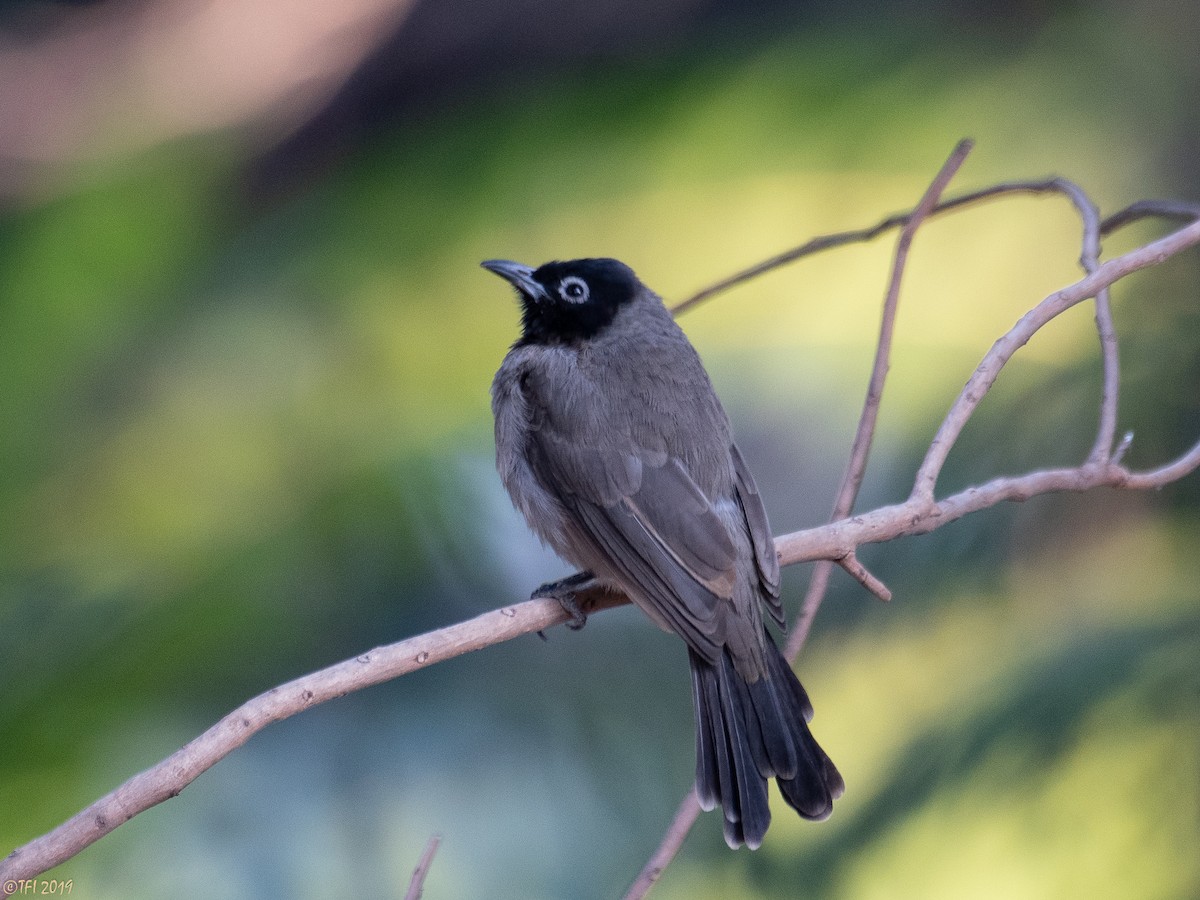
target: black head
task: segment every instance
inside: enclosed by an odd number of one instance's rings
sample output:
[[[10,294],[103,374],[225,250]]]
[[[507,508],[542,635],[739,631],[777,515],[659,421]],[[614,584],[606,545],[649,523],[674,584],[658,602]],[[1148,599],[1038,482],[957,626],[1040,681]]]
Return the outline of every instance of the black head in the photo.
[[[481,266],[509,281],[518,290],[522,304],[523,334],[517,344],[541,344],[570,343],[591,339],[610,324],[620,309],[634,298],[642,286],[633,271],[626,265],[614,259],[599,258],[547,263],[536,269],[511,261],[487,260]]]

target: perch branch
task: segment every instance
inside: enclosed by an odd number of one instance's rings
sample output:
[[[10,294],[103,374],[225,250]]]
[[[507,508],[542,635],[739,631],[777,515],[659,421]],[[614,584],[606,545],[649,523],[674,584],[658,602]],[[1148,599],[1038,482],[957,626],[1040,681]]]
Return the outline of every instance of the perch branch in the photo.
[[[268,690],[238,707],[188,744],[154,766],[133,777],[50,832],[11,852],[0,864],[0,882],[28,879],[65,861],[139,813],[178,794],[197,777],[265,727],[327,701],[467,653],[565,622],[568,616],[553,599],[536,599],[490,611],[467,621],[375,649]],[[596,592],[589,597],[588,612],[628,602],[618,595]]]

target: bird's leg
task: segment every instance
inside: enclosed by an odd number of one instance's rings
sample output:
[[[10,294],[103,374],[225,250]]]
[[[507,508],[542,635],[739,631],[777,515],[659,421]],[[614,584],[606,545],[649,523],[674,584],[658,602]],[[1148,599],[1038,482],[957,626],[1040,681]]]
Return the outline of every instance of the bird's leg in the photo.
[[[584,571],[554,582],[543,584],[532,592],[531,599],[547,598],[556,600],[571,619],[565,624],[573,630],[579,630],[586,624],[587,618],[576,598],[576,594],[590,589],[596,586],[596,581],[591,572]]]

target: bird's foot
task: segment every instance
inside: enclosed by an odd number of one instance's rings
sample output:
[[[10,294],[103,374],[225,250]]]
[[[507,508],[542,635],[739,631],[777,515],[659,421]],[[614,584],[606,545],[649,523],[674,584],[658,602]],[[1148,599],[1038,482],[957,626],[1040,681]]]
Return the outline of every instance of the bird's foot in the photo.
[[[547,598],[556,600],[562,608],[571,618],[566,624],[571,630],[581,630],[586,623],[587,617],[576,598],[577,593],[593,588],[596,584],[594,576],[589,572],[579,572],[569,577],[542,585],[532,592],[531,599]]]

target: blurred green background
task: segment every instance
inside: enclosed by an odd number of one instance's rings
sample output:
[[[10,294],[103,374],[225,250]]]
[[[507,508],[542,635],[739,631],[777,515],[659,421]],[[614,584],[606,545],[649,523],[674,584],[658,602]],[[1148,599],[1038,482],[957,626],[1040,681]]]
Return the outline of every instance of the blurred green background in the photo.
[[[1078,180],[1107,212],[1143,197],[1198,198],[1200,26],[1189,4],[1102,2],[784,4],[456,2],[40,4],[7,0],[0,13],[0,854],[33,838],[172,751],[254,693],[361,651],[509,603],[568,571],[526,533],[493,472],[488,385],[519,325],[511,293],[477,262],[616,255],[670,300],[816,234],[866,225],[912,204],[960,136],[978,141],[955,189],[1058,173]],[[884,606],[838,575],[798,668],[816,703],[815,731],[849,787],[830,822],[802,823],[782,807],[760,852],[729,852],[714,814],[703,817],[654,897],[1186,898],[1200,896],[1200,477],[1149,495],[1106,491],[1008,506],[861,555],[897,596]],[[399,896],[429,835],[444,836],[425,896],[609,898],[621,894],[656,844],[693,774],[691,709],[682,647],[627,608],[595,617],[584,631],[520,639],[334,702],[266,730],[171,801],[139,816],[56,871],[82,898]],[[892,243],[887,239],[805,261],[698,308],[682,321],[712,372],[779,532],[818,524],[829,511],[865,386]],[[1078,224],[1065,200],[1010,199],[930,223],[919,236],[904,290],[894,361],[862,508],[901,499],[939,419],[989,344],[1044,294],[1077,278]],[[1086,456],[1097,410],[1098,358],[1089,309],[1081,306],[1035,338],[1006,372],[950,459],[940,491]],[[1148,468],[1177,455],[1200,435],[1200,267],[1194,253],[1121,285],[1115,299],[1124,370],[1121,428],[1136,431],[1128,462]],[[1149,223],[1106,242],[1115,253],[1165,230]],[[792,616],[808,569],[785,573]]]

